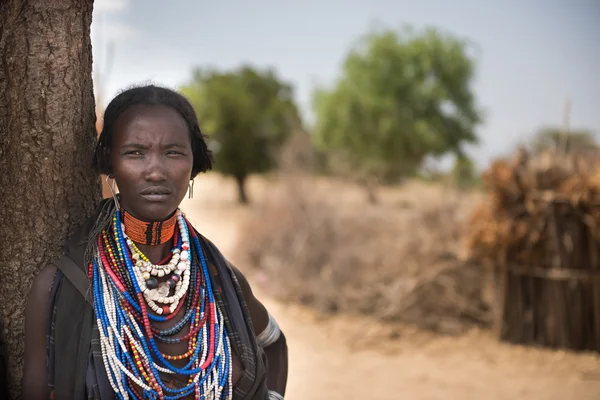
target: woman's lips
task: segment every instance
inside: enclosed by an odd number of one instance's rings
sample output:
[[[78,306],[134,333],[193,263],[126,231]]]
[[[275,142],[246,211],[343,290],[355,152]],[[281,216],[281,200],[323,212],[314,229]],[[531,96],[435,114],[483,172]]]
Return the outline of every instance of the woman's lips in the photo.
[[[145,189],[141,192],[141,196],[149,201],[155,202],[159,202],[164,201],[170,197],[172,192],[168,188],[160,187],[150,187]]]
[[[147,194],[142,194],[142,197],[149,201],[155,202],[159,202],[164,201],[170,197],[170,194],[164,193],[151,193]]]

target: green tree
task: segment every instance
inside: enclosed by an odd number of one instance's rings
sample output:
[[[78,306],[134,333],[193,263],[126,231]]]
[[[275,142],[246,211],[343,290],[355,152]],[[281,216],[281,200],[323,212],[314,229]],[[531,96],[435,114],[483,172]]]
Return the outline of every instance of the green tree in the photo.
[[[234,178],[237,182],[240,203],[248,203],[245,187],[246,178],[253,173],[263,173],[275,167],[278,152],[294,127],[298,126],[299,114],[293,99],[292,87],[278,78],[272,70],[261,71],[249,66],[243,66],[237,70],[226,72],[211,70],[194,70],[192,81],[179,89],[192,103],[198,115],[202,128],[210,138],[210,144],[215,156],[215,169]]]
[[[567,132],[558,128],[548,127],[539,130],[535,133],[528,146],[535,152],[538,153],[548,149],[562,149],[568,152],[598,150],[598,144],[593,133],[588,130],[578,130]]]
[[[415,174],[427,155],[436,157],[451,152],[462,156],[461,144],[477,143],[474,129],[481,119],[471,88],[474,72],[474,62],[468,51],[469,47],[467,42],[431,29],[419,33],[407,28],[399,32],[387,29],[368,33],[352,48],[343,65],[341,76],[332,88],[316,90],[313,100],[316,122],[313,134],[316,147],[334,154],[337,159],[343,158],[348,172],[366,181],[392,181]]]

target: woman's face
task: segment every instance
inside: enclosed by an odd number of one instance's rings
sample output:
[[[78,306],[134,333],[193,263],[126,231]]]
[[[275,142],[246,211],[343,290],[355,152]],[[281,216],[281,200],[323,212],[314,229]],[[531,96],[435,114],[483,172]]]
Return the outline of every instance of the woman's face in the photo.
[[[171,215],[177,208],[186,194],[193,166],[193,158],[190,133],[186,122],[174,109],[164,106],[153,106],[137,105],[129,108],[117,118],[115,127],[111,157],[113,175],[119,189],[121,206],[135,217],[147,221],[163,220]]]

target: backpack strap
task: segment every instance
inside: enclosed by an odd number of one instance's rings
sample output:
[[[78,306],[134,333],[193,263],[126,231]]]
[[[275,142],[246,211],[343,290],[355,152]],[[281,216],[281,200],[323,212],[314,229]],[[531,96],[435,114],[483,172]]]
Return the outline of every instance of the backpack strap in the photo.
[[[57,267],[73,285],[93,308],[94,304],[90,294],[90,283],[88,277],[80,267],[67,255],[63,255],[56,264]]]

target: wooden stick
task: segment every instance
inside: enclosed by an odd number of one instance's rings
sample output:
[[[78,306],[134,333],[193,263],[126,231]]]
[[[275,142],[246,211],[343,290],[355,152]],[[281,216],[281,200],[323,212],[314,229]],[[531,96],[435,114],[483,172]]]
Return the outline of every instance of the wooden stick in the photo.
[[[563,131],[561,137],[560,149],[562,154],[566,154],[568,151],[570,127],[571,100],[567,98],[564,105],[563,112]]]

